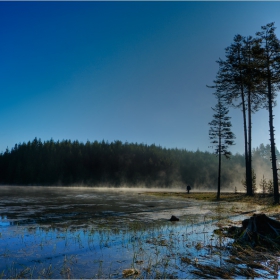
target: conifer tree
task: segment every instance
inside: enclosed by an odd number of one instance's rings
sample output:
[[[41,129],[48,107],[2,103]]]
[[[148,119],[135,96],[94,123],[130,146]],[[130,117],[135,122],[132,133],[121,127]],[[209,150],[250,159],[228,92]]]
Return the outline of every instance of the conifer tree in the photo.
[[[253,195],[253,189],[252,180],[253,182],[252,165],[252,114],[261,108],[265,107],[264,84],[261,77],[259,68],[261,64],[259,58],[260,46],[261,40],[250,36],[246,37],[240,35],[236,35],[232,44],[225,49],[226,59],[218,61],[219,69],[215,83],[216,90],[222,92],[227,104],[236,108],[241,108],[243,117],[245,155],[246,173],[246,179],[247,195]]]
[[[234,38],[234,41],[231,45],[225,49],[225,53],[226,59],[224,60],[220,59],[216,62],[219,64],[219,70],[217,74],[216,80],[214,81],[216,90],[222,93],[228,105],[230,105],[236,108],[241,108],[243,118],[244,140],[244,149],[246,172],[246,182],[250,182],[247,185],[247,194],[252,196],[252,186],[250,183],[252,177],[251,174],[251,163],[249,159],[248,144],[248,133],[247,122],[248,122],[246,114],[248,107],[246,103],[246,99],[244,69],[245,62],[242,54],[244,49],[243,47],[244,37],[240,35],[236,35]]]
[[[263,194],[264,197],[267,192],[268,188],[268,184],[263,174],[263,177],[260,182],[260,186],[262,190]]]
[[[273,182],[272,179],[270,179],[267,184],[267,190],[269,194],[273,194],[274,192]]]
[[[269,113],[269,127],[270,137],[271,157],[273,177],[274,199],[274,203],[279,204],[279,189],[278,184],[277,163],[275,141],[274,136],[273,113],[273,106],[275,103],[276,91],[280,86],[280,40],[276,37],[274,23],[270,23],[265,26],[261,26],[262,30],[263,31],[255,33],[261,42],[261,46],[259,58],[262,63],[262,67],[260,67],[261,72],[261,76],[266,87],[267,105]]]
[[[223,155],[227,158],[229,158],[231,154],[228,150],[229,146],[233,145],[234,143],[233,139],[235,139],[235,135],[231,131],[231,126],[230,118],[228,115],[229,110],[228,110],[222,97],[221,93],[217,92],[216,91],[215,95],[217,99],[216,107],[212,108],[214,112],[213,119],[209,124],[210,125],[209,136],[210,139],[216,154],[217,154],[219,159],[218,170],[218,180],[217,199],[220,200],[221,178],[221,156]]]

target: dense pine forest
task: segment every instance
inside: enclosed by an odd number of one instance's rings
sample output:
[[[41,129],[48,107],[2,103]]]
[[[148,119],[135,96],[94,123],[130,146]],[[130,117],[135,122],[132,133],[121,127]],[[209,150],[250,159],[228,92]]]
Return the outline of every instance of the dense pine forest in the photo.
[[[56,142],[52,140],[43,142],[36,138],[28,143],[17,144],[11,150],[7,150],[0,155],[0,166],[1,170],[0,179],[0,184],[19,185],[53,185],[68,186],[72,185],[95,186],[118,186],[175,187],[185,187],[188,183],[195,189],[216,189],[217,183],[217,166],[218,158],[214,153],[204,152],[198,150],[194,152],[181,149],[167,149],[159,146],[131,143],[117,141],[110,143],[104,141],[100,142],[91,142],[81,143],[77,141],[64,140]],[[245,175],[244,156],[236,153],[228,160],[224,160],[222,177],[223,187],[228,189],[241,188],[241,182]],[[254,159],[257,175],[260,179],[266,174],[257,174],[266,170],[270,171],[270,147],[262,145],[258,148],[253,150]]]

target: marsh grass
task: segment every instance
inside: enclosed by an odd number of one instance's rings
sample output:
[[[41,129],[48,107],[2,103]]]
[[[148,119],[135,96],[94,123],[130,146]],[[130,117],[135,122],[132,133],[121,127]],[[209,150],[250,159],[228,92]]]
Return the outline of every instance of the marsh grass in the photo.
[[[86,226],[66,226],[60,223],[41,226],[37,224],[29,226],[15,225],[2,231],[0,245],[7,244],[0,248],[0,264],[1,278],[26,278],[30,279],[41,278],[47,279],[68,278],[144,278],[213,278],[264,277],[273,277],[278,275],[278,256],[273,254],[266,248],[242,248],[221,233],[223,227],[240,222],[242,213],[253,211],[255,202],[251,201],[244,203],[233,203],[239,194],[227,197],[230,201],[225,200],[222,193],[220,202],[215,201],[215,194],[186,194],[188,199],[197,196],[198,203],[193,206],[193,211],[181,216],[179,222],[168,222],[169,215],[165,220],[139,220],[133,219],[129,216],[119,217],[110,217],[90,220]],[[274,206],[264,205],[267,209],[277,210]],[[13,244],[6,241],[11,239]],[[203,199],[205,203],[200,203]]]
[[[211,277],[231,278],[242,277],[257,278],[255,277],[262,278],[273,277],[278,276],[279,254],[275,255],[264,248],[252,248],[248,246],[243,247],[236,243],[233,243],[231,247],[226,250],[230,253],[228,257],[224,259],[225,263],[220,267],[213,265],[211,267],[207,265],[201,265],[197,266],[198,272],[194,270],[194,273],[201,276],[201,275],[205,274]]]
[[[252,196],[248,196],[244,193],[233,193],[227,192],[221,193],[220,200],[217,201],[215,192],[193,192],[189,194],[182,192],[145,192],[146,194],[157,197],[175,197],[179,199],[200,201],[203,202],[215,202],[222,205],[224,203],[228,204],[232,204],[231,209],[227,207],[227,208],[219,210],[214,210],[219,214],[217,215],[221,214],[222,210],[225,210],[230,217],[234,214],[248,214],[256,212],[262,212],[280,221],[280,206],[274,203],[273,195],[267,194],[257,193]],[[217,219],[220,217],[213,217],[212,215],[213,219]],[[247,211],[251,208],[252,210]]]
[[[249,203],[261,205],[269,205],[273,206],[273,196],[268,194],[267,193],[264,197],[262,193],[257,193],[252,196],[248,196],[244,193],[236,193],[222,192],[219,201],[222,202],[236,202]],[[147,194],[160,197],[176,197],[186,199],[191,199],[207,201],[217,201],[216,194],[215,192],[192,192],[188,194],[184,192],[145,192],[145,194]]]
[[[268,269],[261,263],[262,259],[254,260],[254,252],[250,250],[244,250],[236,246],[232,252],[230,257],[226,258],[228,240],[220,235],[208,235],[202,240],[198,241],[192,237],[198,233],[194,232],[187,233],[171,224],[167,224],[165,228],[157,227],[148,228],[130,225],[134,230],[125,230],[119,232],[119,238],[113,237],[109,230],[95,232],[88,236],[86,243],[81,232],[72,232],[73,235],[66,231],[64,237],[61,232],[57,237],[51,240],[59,242],[63,241],[69,244],[76,244],[80,248],[80,244],[85,245],[97,240],[98,250],[95,249],[97,259],[95,261],[96,265],[95,273],[91,274],[90,278],[109,278],[113,277],[136,278],[180,278],[183,276],[190,278],[194,275],[205,278],[209,277],[232,278],[237,276],[252,277],[259,277],[265,275],[254,271],[254,268],[268,272],[269,274],[274,273],[273,269]],[[66,279],[77,278],[76,265],[79,265],[79,260],[83,255],[73,255],[66,253],[63,258],[61,267],[59,264],[55,265],[50,264],[44,267],[40,266],[26,267],[19,269],[14,262],[10,270],[2,273],[2,278],[13,278],[17,279],[21,278],[45,278],[45,279],[61,277]],[[110,262],[110,266],[106,261],[106,257],[102,256],[105,251],[113,247],[114,240],[120,241],[121,247],[131,254],[131,261],[121,254],[118,258],[118,262]],[[219,267],[214,266],[215,260],[224,258],[224,264]],[[275,267],[276,258],[271,258],[267,253],[267,257],[271,262]],[[40,242],[46,237],[43,236],[37,241],[48,247],[47,243]],[[188,246],[182,250],[182,245],[189,241]],[[241,267],[245,264],[249,267],[246,270]],[[234,264],[235,268],[230,265]],[[87,267],[91,264],[87,263]]]

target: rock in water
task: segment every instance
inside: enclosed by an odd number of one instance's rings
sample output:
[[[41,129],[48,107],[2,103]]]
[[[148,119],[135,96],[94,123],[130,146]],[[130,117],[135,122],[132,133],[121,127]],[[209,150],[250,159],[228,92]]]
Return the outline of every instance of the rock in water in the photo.
[[[175,217],[177,216],[172,215],[170,219],[170,221],[179,221],[179,218]]]

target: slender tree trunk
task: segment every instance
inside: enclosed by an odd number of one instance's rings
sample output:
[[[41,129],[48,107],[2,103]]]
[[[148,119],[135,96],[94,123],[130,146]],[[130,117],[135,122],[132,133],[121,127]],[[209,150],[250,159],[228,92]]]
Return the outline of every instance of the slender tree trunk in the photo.
[[[245,152],[245,164],[246,168],[245,173],[246,171],[246,177],[247,195],[252,195],[252,188],[249,188],[248,185],[248,181],[252,180],[251,179],[249,171],[250,170],[248,154],[248,145],[247,128],[246,109],[245,103],[244,90],[242,85],[241,89],[242,107],[243,120],[244,134]]]
[[[249,80],[247,96],[248,108],[248,175],[247,186],[248,190],[247,194],[249,195],[253,195],[254,193],[252,179],[252,117],[251,96],[252,92],[251,83],[253,79],[251,73],[251,67],[252,69],[251,60],[251,52],[250,41],[249,43],[248,39],[246,44],[248,49],[248,71]]]
[[[251,148],[252,142],[252,125],[251,114],[252,116],[251,107],[251,92],[249,89],[248,94],[248,179],[246,180],[247,188],[247,195],[253,195],[252,176],[252,146]]]
[[[217,196],[217,200],[221,199],[220,198],[220,193],[221,177],[221,136],[219,136],[219,159],[218,174],[218,185]]]
[[[242,109],[243,118],[244,132],[244,137],[245,149],[245,153],[246,179],[247,195],[252,195],[252,185],[248,184],[252,179],[251,172],[251,168],[248,155],[248,142],[247,129],[246,110],[245,98],[243,77],[241,70],[239,70],[239,74],[241,78],[241,89]],[[239,57],[238,59],[239,61],[239,66],[242,65],[241,61],[240,52],[239,55],[238,53]]]
[[[272,90],[271,85],[270,74],[269,63],[267,67],[268,75],[268,96],[269,116],[269,123],[271,150],[272,169],[273,173],[273,177],[274,195],[274,202],[275,204],[279,204],[279,193],[278,180],[276,156],[275,143],[274,135],[273,116],[272,96]]]

